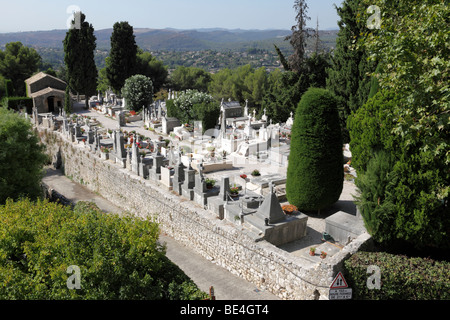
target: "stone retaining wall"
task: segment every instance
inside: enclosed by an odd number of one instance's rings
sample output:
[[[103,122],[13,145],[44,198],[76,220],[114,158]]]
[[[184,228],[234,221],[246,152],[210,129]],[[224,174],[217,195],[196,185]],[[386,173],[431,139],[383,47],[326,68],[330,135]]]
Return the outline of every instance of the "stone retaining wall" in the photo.
[[[361,235],[338,253],[316,264],[305,264],[302,258],[294,256],[265,241],[255,241],[254,237],[240,226],[224,220],[220,220],[212,213],[193,202],[174,194],[156,182],[143,179],[109,160],[103,160],[86,146],[69,141],[62,133],[39,127],[37,129],[42,141],[47,145],[47,151],[52,158],[62,160],[62,167],[66,176],[83,185],[92,191],[97,192],[115,205],[140,217],[152,217],[159,223],[162,231],[200,254],[216,264],[253,283],[260,288],[271,292],[283,299],[328,299],[328,288],[337,272],[342,270],[343,261],[360,248],[370,237],[366,234]]]

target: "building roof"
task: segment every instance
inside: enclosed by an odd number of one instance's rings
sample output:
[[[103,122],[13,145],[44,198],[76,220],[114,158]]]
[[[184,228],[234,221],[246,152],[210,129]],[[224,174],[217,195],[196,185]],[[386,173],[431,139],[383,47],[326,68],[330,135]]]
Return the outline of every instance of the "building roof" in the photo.
[[[27,84],[31,84],[36,82],[46,77],[48,77],[60,82],[65,85],[67,85],[66,82],[65,82],[62,80],[53,76],[47,74],[43,72],[40,72],[27,79],[25,81]]]
[[[52,94],[55,95],[60,95],[64,96],[65,95],[65,91],[56,89],[49,87],[36,92],[35,92],[31,94],[30,95],[31,98],[35,98],[39,96]]]

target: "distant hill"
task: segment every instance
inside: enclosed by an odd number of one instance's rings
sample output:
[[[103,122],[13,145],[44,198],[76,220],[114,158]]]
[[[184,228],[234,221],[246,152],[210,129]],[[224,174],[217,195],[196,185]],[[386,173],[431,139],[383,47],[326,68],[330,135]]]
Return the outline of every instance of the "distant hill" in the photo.
[[[245,50],[251,47],[273,50],[273,44],[284,46],[289,45],[283,39],[292,32],[289,30],[246,30],[236,29],[232,30],[222,29],[206,29],[190,30],[135,28],[136,43],[143,49],[153,51],[192,51],[215,50]],[[52,30],[50,31],[18,32],[19,33],[0,33],[0,47],[9,42],[19,41],[28,46],[44,48],[51,48],[60,49],[63,47],[62,42],[65,36],[67,30]],[[113,28],[94,31],[97,38],[97,48],[101,50],[109,50],[110,46],[110,38]],[[337,31],[320,31],[321,37],[327,47],[329,42],[334,46]]]

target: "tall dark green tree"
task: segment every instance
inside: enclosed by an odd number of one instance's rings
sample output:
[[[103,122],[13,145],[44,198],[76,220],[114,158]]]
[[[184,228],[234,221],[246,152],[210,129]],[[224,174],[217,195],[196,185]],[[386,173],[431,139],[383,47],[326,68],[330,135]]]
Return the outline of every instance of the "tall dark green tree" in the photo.
[[[303,95],[297,109],[291,133],[291,142],[286,185],[286,195],[289,202],[301,210],[310,211],[319,211],[330,206],[339,199],[343,186],[343,165],[342,140],[336,101],[332,94],[325,89],[317,88],[310,88]]]
[[[365,11],[366,7],[362,4],[360,0],[345,0],[340,7],[335,7],[340,18],[338,22],[339,30],[338,36],[336,42],[336,48],[332,57],[331,66],[328,70],[327,89],[331,91],[337,98],[340,116],[344,142],[349,142],[349,135],[346,124],[349,115],[354,112],[366,102],[369,94],[371,81],[369,73],[374,71],[375,65],[367,60],[367,52],[362,48],[356,46],[357,42],[368,30],[366,25],[366,21],[358,18]]]
[[[12,42],[6,44],[4,51],[0,50],[0,74],[6,79],[10,79],[12,82],[14,90],[14,95],[19,96],[25,96],[26,93],[24,81],[38,71],[41,60],[41,58],[35,49],[24,46],[21,42]]]
[[[113,27],[113,32],[111,36],[111,48],[109,58],[106,67],[107,78],[112,88],[116,93],[120,93],[126,79],[135,74],[137,59],[138,48],[136,44],[133,27],[127,22],[116,22]]]
[[[93,26],[86,21],[84,13],[80,13],[80,28],[71,28],[66,34],[66,36],[63,42],[64,46],[65,55],[64,59],[67,71],[68,84],[73,91],[85,95],[85,108],[88,109],[88,101],[90,96],[96,93],[97,83],[97,78],[98,74],[94,58],[96,46],[96,39]]]

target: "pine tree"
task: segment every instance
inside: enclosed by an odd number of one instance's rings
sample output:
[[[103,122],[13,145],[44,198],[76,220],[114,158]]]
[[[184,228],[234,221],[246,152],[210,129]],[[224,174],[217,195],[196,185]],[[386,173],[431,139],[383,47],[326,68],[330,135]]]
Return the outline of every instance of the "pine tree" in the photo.
[[[331,91],[336,97],[338,101],[338,109],[339,109],[344,142],[349,142],[349,135],[346,126],[348,116],[355,111],[367,101],[370,88],[371,79],[368,73],[374,71],[375,65],[367,61],[367,54],[363,48],[357,48],[355,44],[367,30],[366,22],[357,18],[360,13],[364,11],[365,7],[360,0],[345,0],[341,7],[336,8],[340,21],[338,22],[339,30],[331,66],[328,70],[327,89]]]
[[[97,70],[94,57],[96,46],[96,39],[93,26],[86,21],[84,13],[80,13],[80,28],[71,28],[66,34],[66,36],[63,42],[65,55],[64,59],[67,70],[68,84],[72,90],[85,95],[85,108],[88,109],[88,101],[90,96],[96,93],[97,81]]]
[[[286,194],[288,201],[302,210],[313,211],[324,209],[334,203],[339,199],[343,186],[343,161],[341,129],[339,123],[339,118],[335,99],[331,93],[324,89],[318,88],[310,88],[303,95],[297,109],[291,133],[291,141],[289,161],[287,171]]]
[[[306,28],[306,22],[311,19],[307,14],[308,7],[306,1],[307,0],[295,0],[294,7],[297,14],[296,19],[297,24],[291,27],[292,33],[290,36],[286,37],[286,40],[289,40],[295,52],[288,58],[290,69],[298,73],[299,73],[303,70],[303,66],[306,55],[306,40],[309,36],[308,30]]]
[[[138,48],[136,44],[133,28],[128,22],[116,22],[113,27],[113,32],[111,36],[111,47],[109,59],[107,61],[106,71],[108,80],[112,88],[116,93],[120,93],[126,79],[133,75],[134,75],[137,62],[137,58]]]

